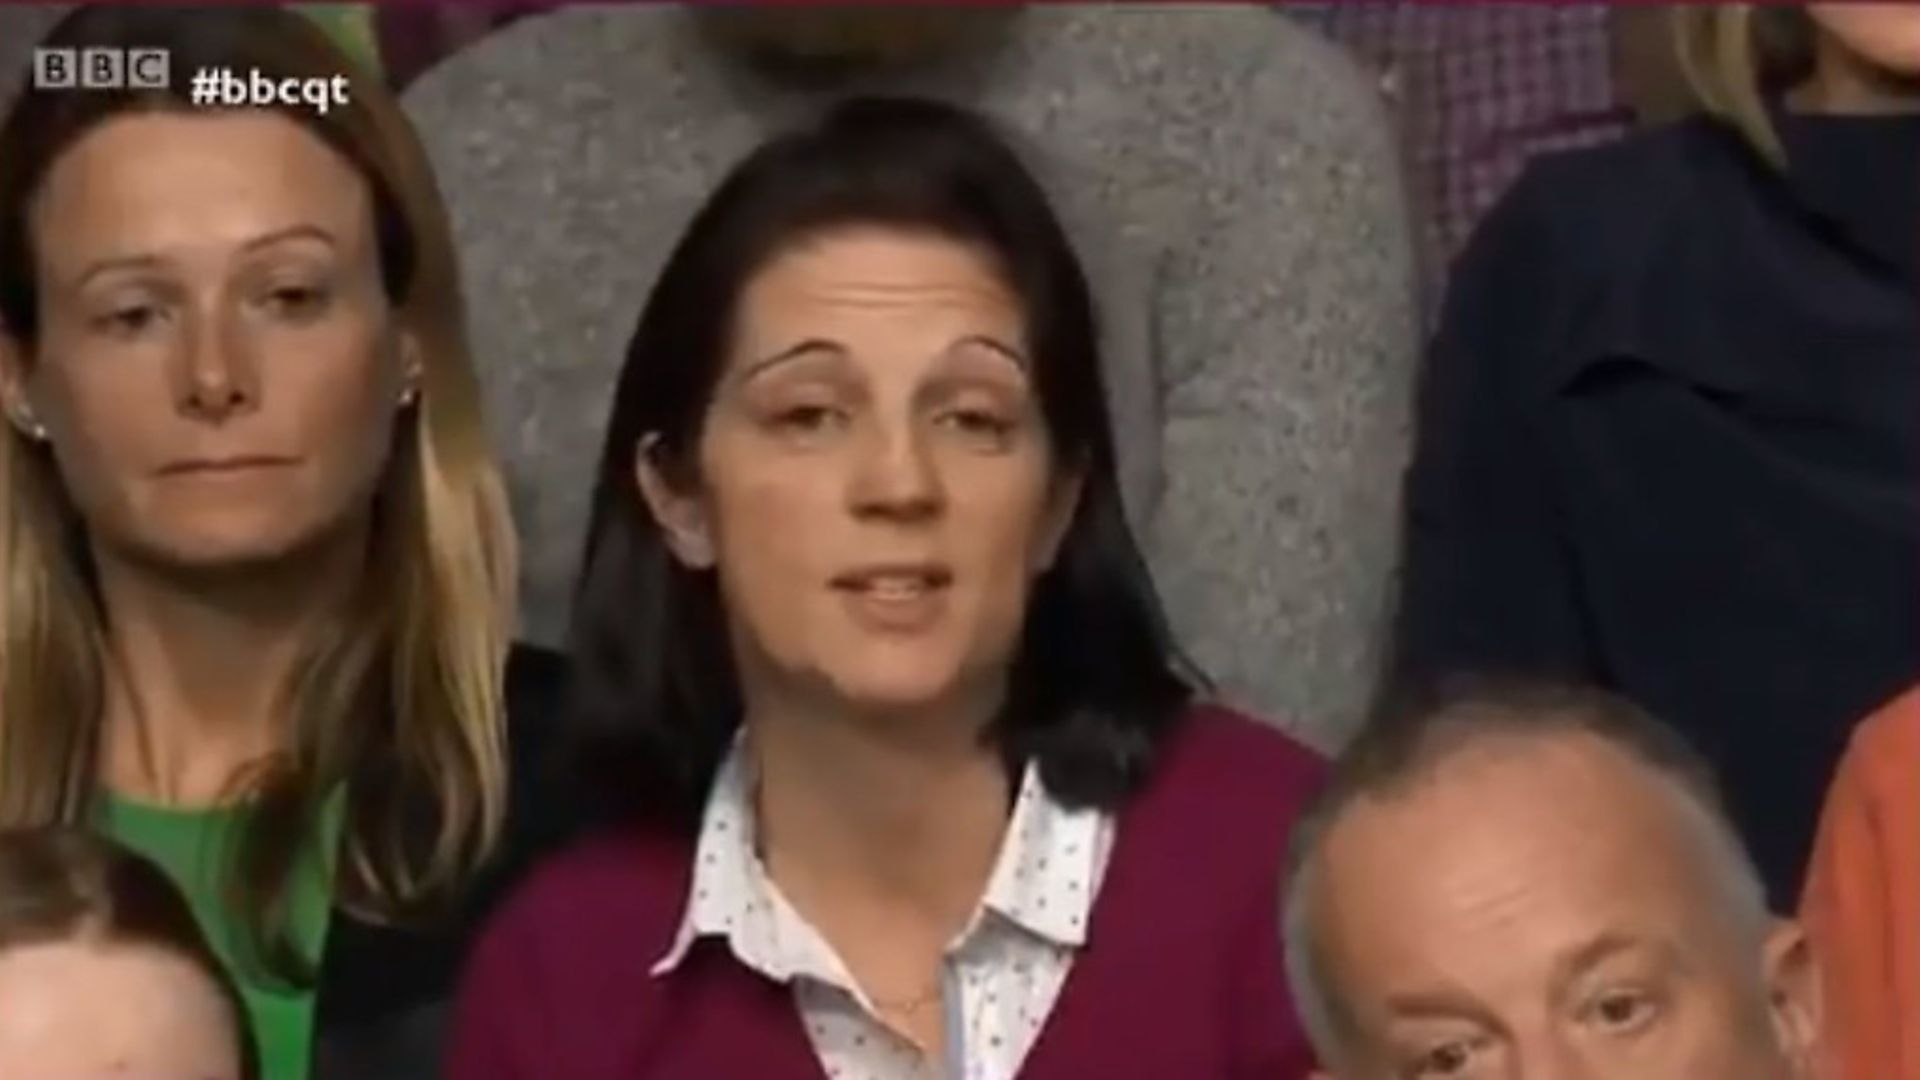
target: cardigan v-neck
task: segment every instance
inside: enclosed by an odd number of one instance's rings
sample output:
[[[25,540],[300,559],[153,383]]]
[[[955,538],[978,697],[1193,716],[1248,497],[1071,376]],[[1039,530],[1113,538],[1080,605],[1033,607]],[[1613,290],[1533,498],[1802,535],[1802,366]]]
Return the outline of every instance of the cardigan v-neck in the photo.
[[[1095,903],[1084,947],[1019,1074],[1021,1080],[1076,1080],[1092,1076],[1291,1079],[1307,1077],[1313,1061],[1285,988],[1279,930],[1279,889],[1286,834],[1324,772],[1318,757],[1272,728],[1216,708],[1199,708],[1173,734],[1149,783],[1120,811],[1110,865]],[[656,976],[650,970],[681,924],[692,867],[692,837],[636,828],[590,840],[540,869],[483,938],[462,992],[446,1076],[453,1080],[698,1080],[735,1076],[826,1080],[788,988],[741,965],[720,940],[699,941],[673,971]]]

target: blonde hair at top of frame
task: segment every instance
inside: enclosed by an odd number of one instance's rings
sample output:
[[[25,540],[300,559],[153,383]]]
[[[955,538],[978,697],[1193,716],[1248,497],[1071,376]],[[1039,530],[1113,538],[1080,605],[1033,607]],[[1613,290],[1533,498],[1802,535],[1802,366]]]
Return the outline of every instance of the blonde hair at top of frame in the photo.
[[[395,284],[395,319],[420,347],[418,404],[398,414],[392,456],[380,486],[365,577],[305,656],[285,694],[294,720],[288,746],[271,767],[239,781],[252,804],[231,856],[229,883],[258,959],[275,973],[302,980],[314,974],[292,948],[285,916],[293,866],[336,787],[349,786],[339,885],[342,901],[375,919],[392,918],[455,893],[488,856],[502,828],[507,788],[502,675],[512,625],[516,551],[504,486],[488,445],[464,322],[451,229],[423,148],[391,92],[373,79],[355,76],[348,105],[327,111],[281,110],[352,161],[373,190],[385,274],[396,251],[407,251],[405,281]],[[109,659],[97,590],[78,521],[47,450],[8,426],[0,446],[0,827],[26,827],[83,820],[98,794],[94,776]],[[351,72],[351,62],[308,20],[273,5],[236,5],[186,13],[142,6],[82,8],[66,17],[48,36],[51,44],[168,46],[176,72],[204,61],[294,78]],[[28,358],[38,333],[26,206],[54,159],[95,124],[127,112],[184,109],[184,79],[170,90],[21,93],[0,128],[0,326]],[[414,831],[424,812],[432,827]]]
[[[1812,71],[1813,26],[1804,9],[1796,6],[1771,7],[1749,3],[1680,5],[1670,10],[1675,49],[1680,68],[1699,106],[1740,133],[1753,149],[1775,167],[1785,166],[1786,155],[1768,110],[1768,101],[1788,86],[1808,76]]]

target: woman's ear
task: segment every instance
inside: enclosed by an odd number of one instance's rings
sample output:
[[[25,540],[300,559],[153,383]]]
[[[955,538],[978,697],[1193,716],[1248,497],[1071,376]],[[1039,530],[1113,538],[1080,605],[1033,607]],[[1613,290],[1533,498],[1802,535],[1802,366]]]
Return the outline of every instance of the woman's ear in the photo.
[[[657,435],[650,434],[640,441],[635,456],[635,476],[640,495],[675,557],[688,569],[703,570],[712,568],[716,559],[707,509],[697,493],[686,491],[674,483],[661,461],[660,447]]]
[[[1075,514],[1084,484],[1085,466],[1070,463],[1058,470],[1050,482],[1034,556],[1033,572],[1038,574],[1051,570]]]
[[[26,359],[23,346],[4,323],[0,321],[0,407],[4,408],[8,420],[24,438],[38,442],[47,440],[47,431],[35,414],[26,392]]]
[[[418,337],[411,329],[402,328],[397,331],[395,341],[401,375],[401,388],[398,398],[399,407],[405,408],[413,405],[419,400],[424,372],[423,350]]]

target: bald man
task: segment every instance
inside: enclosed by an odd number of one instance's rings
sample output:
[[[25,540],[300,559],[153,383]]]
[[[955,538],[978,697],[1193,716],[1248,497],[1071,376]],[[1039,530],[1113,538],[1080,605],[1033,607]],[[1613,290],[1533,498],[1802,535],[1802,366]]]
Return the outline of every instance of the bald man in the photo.
[[[1814,1077],[1819,1007],[1811,959],[1797,927],[1769,916],[1755,872],[1723,815],[1708,772],[1676,736],[1620,701],[1561,688],[1513,685],[1465,689],[1367,731],[1350,747],[1319,806],[1298,831],[1283,920],[1292,985],[1329,1080],[1809,1080]]]

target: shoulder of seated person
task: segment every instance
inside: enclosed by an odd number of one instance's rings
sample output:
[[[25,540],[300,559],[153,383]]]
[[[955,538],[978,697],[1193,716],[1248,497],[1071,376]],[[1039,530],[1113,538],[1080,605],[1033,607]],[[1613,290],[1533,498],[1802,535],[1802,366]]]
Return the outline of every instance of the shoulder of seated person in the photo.
[[[1752,168],[1736,135],[1715,120],[1694,117],[1592,146],[1547,152],[1535,156],[1477,226],[1453,267],[1454,284],[1475,280],[1491,284],[1499,295],[1511,289],[1544,302],[1505,305],[1496,317],[1558,337],[1570,361],[1577,351],[1564,343],[1627,334],[1650,302],[1663,307],[1664,283],[1681,264],[1672,258],[1676,236],[1697,235],[1701,218],[1735,201],[1726,197],[1741,184],[1740,170]],[[1545,367],[1528,369],[1525,379],[1558,381],[1566,371]]]
[[[1163,750],[1159,782],[1179,784],[1202,780],[1209,792],[1228,801],[1245,798],[1282,805],[1301,802],[1319,786],[1327,772],[1326,758],[1276,725],[1220,703],[1200,702],[1190,706]]]
[[[512,892],[500,921],[550,928],[569,937],[605,942],[616,938],[637,945],[649,963],[666,949],[682,915],[689,880],[691,843],[662,831],[622,826],[594,833],[539,861]]]
[[[1850,738],[1848,756],[1863,769],[1899,778],[1903,785],[1915,764],[1920,762],[1920,686],[1915,686],[1877,709],[1856,726]]]
[[[1142,88],[1157,97],[1192,98],[1196,89],[1218,88],[1223,94],[1203,93],[1194,103],[1205,105],[1216,120],[1222,107],[1253,115],[1286,114],[1286,136],[1295,141],[1325,130],[1351,135],[1349,105],[1370,111],[1379,104],[1377,84],[1347,51],[1293,18],[1261,6],[1222,7],[1197,20],[1185,9],[1145,5],[1118,18],[1102,7],[1059,5],[1023,9],[1020,18],[1028,50],[1045,54],[1093,53],[1111,59],[1116,68],[1138,76]],[[1244,93],[1249,76],[1267,79],[1290,92],[1278,95]],[[1384,111],[1364,118],[1385,125]]]
[[[1628,218],[1651,219],[1653,210],[1692,199],[1698,184],[1712,185],[1727,175],[1727,166],[1745,153],[1736,136],[1717,121],[1701,116],[1692,116],[1672,123],[1634,131],[1600,144],[1542,152],[1531,158],[1500,203],[1535,218],[1551,218],[1599,235],[1613,235],[1619,223]]]

